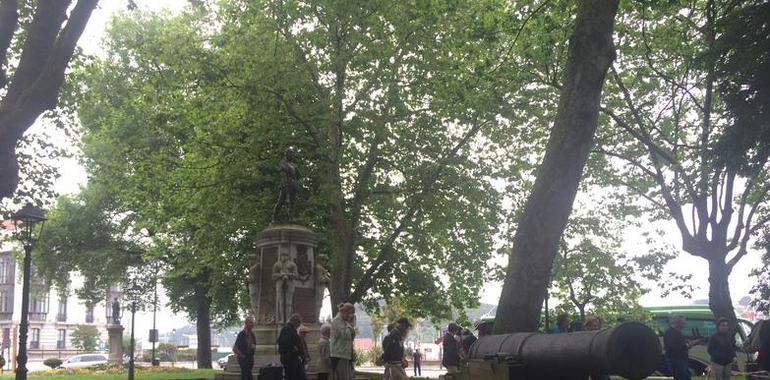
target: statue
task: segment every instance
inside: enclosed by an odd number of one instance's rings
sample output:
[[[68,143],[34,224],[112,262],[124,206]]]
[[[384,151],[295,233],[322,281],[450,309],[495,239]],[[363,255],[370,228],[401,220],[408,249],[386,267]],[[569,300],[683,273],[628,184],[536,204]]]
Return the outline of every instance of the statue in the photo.
[[[275,282],[276,292],[276,323],[285,323],[289,316],[293,314],[293,301],[295,286],[294,281],[298,276],[297,267],[295,263],[291,261],[288,252],[281,252],[279,260],[273,265],[272,278]]]
[[[278,211],[284,203],[288,203],[288,221],[292,223],[294,215],[294,208],[296,200],[296,195],[299,188],[299,172],[296,164],[293,162],[294,158],[294,152],[290,149],[286,149],[285,156],[280,162],[279,167],[281,178],[281,186],[278,200],[275,204],[271,221],[275,224]]]
[[[261,277],[261,264],[258,257],[255,257],[255,263],[249,268],[248,283],[249,297],[253,315],[259,318],[259,312]]]
[[[115,297],[112,303],[112,320],[113,324],[118,325],[120,325],[120,305],[117,297]]]
[[[331,281],[331,277],[330,273],[328,269],[328,256],[324,254],[318,254],[316,261],[316,282],[315,286],[316,296],[316,310],[320,310],[322,306],[324,296],[324,292],[330,285]]]

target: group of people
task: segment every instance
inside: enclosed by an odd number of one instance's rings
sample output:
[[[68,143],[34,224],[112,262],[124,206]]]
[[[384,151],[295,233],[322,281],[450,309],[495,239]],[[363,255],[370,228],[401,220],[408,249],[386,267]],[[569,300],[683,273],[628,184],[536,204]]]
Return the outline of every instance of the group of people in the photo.
[[[353,366],[355,358],[353,347],[353,343],[355,336],[355,310],[353,305],[349,303],[343,303],[338,306],[338,312],[330,324],[325,324],[320,327],[321,336],[318,343],[318,352],[317,367],[319,380],[352,380],[354,376]],[[281,329],[277,340],[278,350],[285,380],[308,380],[307,369],[311,361],[311,357],[306,339],[310,330],[302,324],[302,315],[294,313]],[[233,347],[233,352],[237,358],[241,373],[241,380],[253,380],[254,357],[256,352],[256,337],[253,331],[254,323],[254,318],[249,316],[245,320],[243,329],[239,333]]]
[[[731,366],[736,360],[736,348],[735,333],[731,328],[730,321],[726,318],[719,318],[716,322],[716,331],[707,341],[707,351],[710,357],[710,364],[708,370],[715,380],[729,379],[732,374]],[[691,380],[691,374],[688,367],[689,349],[694,346],[701,343],[701,339],[687,340],[682,332],[687,320],[682,316],[677,315],[671,318],[670,327],[664,332],[664,348],[666,360],[674,380]],[[750,337],[749,346],[749,351],[758,351],[758,363],[761,370],[770,371],[770,323],[761,320],[756,326],[754,331]]]

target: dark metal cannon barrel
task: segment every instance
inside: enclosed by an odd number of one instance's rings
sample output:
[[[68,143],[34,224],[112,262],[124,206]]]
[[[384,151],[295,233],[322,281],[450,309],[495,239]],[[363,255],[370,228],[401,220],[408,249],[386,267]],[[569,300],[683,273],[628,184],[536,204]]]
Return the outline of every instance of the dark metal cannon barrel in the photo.
[[[619,375],[631,379],[641,379],[653,373],[658,365],[661,357],[661,350],[659,340],[653,330],[643,324],[635,322],[625,322],[610,329],[560,334],[526,333],[485,336],[476,341],[470,349],[468,367],[465,372],[470,375],[465,377],[482,380],[484,378],[507,379],[544,378],[578,378],[593,374]],[[485,375],[484,366],[491,368],[494,377]],[[499,374],[503,369],[508,369],[509,376]]]

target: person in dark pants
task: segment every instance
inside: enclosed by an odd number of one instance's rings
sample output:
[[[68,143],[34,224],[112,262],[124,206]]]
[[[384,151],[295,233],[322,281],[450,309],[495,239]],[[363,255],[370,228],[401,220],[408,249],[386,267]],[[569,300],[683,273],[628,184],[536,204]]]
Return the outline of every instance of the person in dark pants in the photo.
[[[442,359],[442,366],[447,368],[447,379],[456,379],[459,373],[460,357],[460,348],[461,346],[456,337],[462,332],[460,326],[454,323],[449,323],[446,333],[442,339],[443,356]]]
[[[422,355],[419,349],[415,349],[412,356],[413,358],[413,364],[414,376],[421,376],[421,363]]]
[[[256,337],[252,331],[254,323],[253,317],[249,316],[244,320],[244,328],[238,334],[234,345],[232,351],[236,354],[238,363],[241,371],[241,380],[253,380],[252,371],[254,364],[254,358],[256,346]]]
[[[682,334],[681,331],[685,323],[685,317],[678,315],[672,317],[670,328],[664,334],[664,343],[665,355],[674,380],[691,380],[691,375],[687,365],[689,354],[689,350],[690,346]]]
[[[758,362],[761,368],[766,371],[770,372],[770,322],[765,321],[759,332],[759,353]]]
[[[286,325],[281,329],[278,340],[280,360],[284,368],[285,379],[290,380],[307,380],[307,375],[305,371],[303,360],[304,356],[303,345],[302,341],[297,331],[301,324],[302,320],[300,314],[293,314]]]
[[[721,380],[730,379],[731,375],[731,370],[730,366],[736,357],[735,339],[733,334],[730,333],[730,328],[729,319],[722,317],[717,322],[717,331],[709,338],[707,350],[710,356],[711,361],[710,365],[712,374],[715,380]]]

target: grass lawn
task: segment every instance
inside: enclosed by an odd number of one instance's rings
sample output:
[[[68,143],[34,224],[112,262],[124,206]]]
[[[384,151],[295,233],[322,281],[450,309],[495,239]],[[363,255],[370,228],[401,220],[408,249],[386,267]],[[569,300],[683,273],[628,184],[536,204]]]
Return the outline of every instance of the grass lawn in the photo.
[[[211,369],[195,369],[165,368],[162,370],[147,370],[137,369],[135,373],[135,378],[143,380],[195,380],[200,379],[211,380],[214,376],[215,370]],[[53,371],[29,372],[28,379],[62,380],[123,380],[127,379],[127,372],[103,371],[85,371],[81,370],[76,373],[67,374],[57,373]],[[8,372],[0,376],[2,380],[14,378],[14,373]]]

